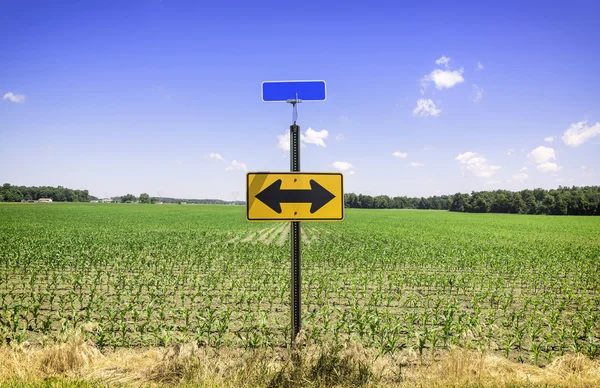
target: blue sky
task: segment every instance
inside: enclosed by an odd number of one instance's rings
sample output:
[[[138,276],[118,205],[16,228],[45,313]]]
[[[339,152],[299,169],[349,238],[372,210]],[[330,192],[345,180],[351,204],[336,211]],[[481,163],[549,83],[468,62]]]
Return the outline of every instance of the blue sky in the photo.
[[[280,2],[127,1],[0,1],[0,183],[63,186],[87,190],[100,197],[130,193],[192,198],[243,198],[245,191],[245,171],[289,171],[285,139],[292,118],[290,105],[261,102],[260,83],[266,80],[324,79],[327,83],[327,101],[300,104],[298,122],[304,135],[302,171],[344,171],[346,192],[418,196],[503,188],[513,190],[528,188],[600,184],[600,49],[599,1],[544,2],[504,1],[494,5],[483,2]]]

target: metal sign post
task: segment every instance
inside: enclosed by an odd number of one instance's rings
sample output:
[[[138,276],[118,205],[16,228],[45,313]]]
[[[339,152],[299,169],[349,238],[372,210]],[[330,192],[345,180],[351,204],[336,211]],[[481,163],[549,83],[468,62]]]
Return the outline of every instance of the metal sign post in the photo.
[[[291,340],[292,346],[301,328],[301,255],[300,242],[301,226],[299,221],[292,221],[291,224],[291,313]],[[300,172],[300,127],[296,124],[297,116],[297,105],[300,101],[297,100],[292,103],[294,112],[293,117],[294,122],[290,129],[290,172]]]

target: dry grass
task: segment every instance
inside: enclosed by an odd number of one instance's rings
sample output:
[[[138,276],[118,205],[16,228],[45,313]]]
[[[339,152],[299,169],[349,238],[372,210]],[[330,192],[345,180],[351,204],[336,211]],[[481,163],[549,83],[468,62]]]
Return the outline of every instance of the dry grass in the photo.
[[[167,349],[123,349],[103,354],[91,343],[86,341],[83,335],[73,334],[56,343],[45,346],[6,346],[0,348],[0,386],[119,386],[163,386],[182,385],[212,387],[340,387],[344,386],[419,387],[516,387],[521,386],[600,387],[600,363],[579,355],[566,355],[556,359],[545,368],[512,362],[494,354],[474,352],[460,349],[438,354],[430,359],[424,359],[408,352],[392,356],[381,356],[356,344],[332,344],[321,347],[300,347],[300,351],[292,352],[282,349],[267,349],[245,352],[240,349],[223,349],[199,348],[194,344],[178,344]]]
[[[416,365],[403,370],[404,385],[422,387],[463,386],[492,387],[535,386],[578,387],[600,387],[600,363],[579,354],[575,355],[571,354],[560,357],[547,367],[543,368],[528,364],[515,363],[495,354],[473,352],[462,350],[456,350],[440,356],[439,362]]]

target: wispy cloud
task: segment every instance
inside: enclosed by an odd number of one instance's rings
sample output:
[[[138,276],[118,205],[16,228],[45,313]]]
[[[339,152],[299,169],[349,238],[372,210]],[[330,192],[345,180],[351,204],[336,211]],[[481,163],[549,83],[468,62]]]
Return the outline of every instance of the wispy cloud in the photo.
[[[480,71],[484,69],[484,67],[482,63],[481,62],[477,62],[477,65],[475,70],[478,71]]]
[[[248,170],[246,164],[244,163],[239,162],[235,160],[233,160],[229,166],[227,166],[226,170],[231,171],[242,171],[246,172]]]
[[[413,162],[409,163],[409,166],[412,167],[421,167],[426,166],[422,163],[418,162]]]
[[[3,99],[3,100],[7,100],[14,103],[24,103],[26,99],[26,97],[25,96],[21,94],[17,94],[12,92],[8,92],[4,94]]]
[[[550,137],[545,137],[544,140],[545,142],[552,143],[554,141],[555,137],[556,136],[548,136]]]
[[[582,122],[573,123],[564,133],[562,139],[565,144],[571,147],[577,147],[600,134],[600,122],[598,122],[592,126],[587,126],[587,121],[580,121]]]
[[[413,116],[427,117],[428,116],[438,117],[440,115],[441,111],[435,104],[431,99],[419,99],[416,106],[413,111]]]
[[[403,159],[407,157],[408,155],[407,153],[403,152],[402,152],[397,151],[392,154],[395,157]]]
[[[434,62],[438,65],[444,65],[447,69],[448,67],[448,65],[451,59],[451,58],[444,56],[443,56]]]
[[[344,135],[340,133],[341,134],[337,134],[335,138],[335,140],[339,142],[339,141],[343,141],[344,139]]]
[[[483,88],[482,88],[475,84],[473,84],[472,86],[475,96],[474,94],[473,102],[475,102],[476,103],[481,101],[483,97]]]
[[[207,158],[213,159],[218,161],[222,161],[226,162],[226,160],[220,155],[222,154],[216,153],[211,153],[205,156]]]

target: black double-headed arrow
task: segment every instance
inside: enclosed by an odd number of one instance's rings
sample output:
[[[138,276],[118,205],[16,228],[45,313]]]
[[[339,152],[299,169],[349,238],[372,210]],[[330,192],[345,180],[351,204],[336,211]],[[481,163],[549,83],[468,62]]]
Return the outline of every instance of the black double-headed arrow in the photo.
[[[334,198],[334,195],[311,178],[310,183],[311,189],[287,190],[281,190],[282,179],[278,179],[268,187],[255,196],[260,201],[279,214],[282,212],[281,207],[281,203],[311,203],[310,214],[314,213]]]

